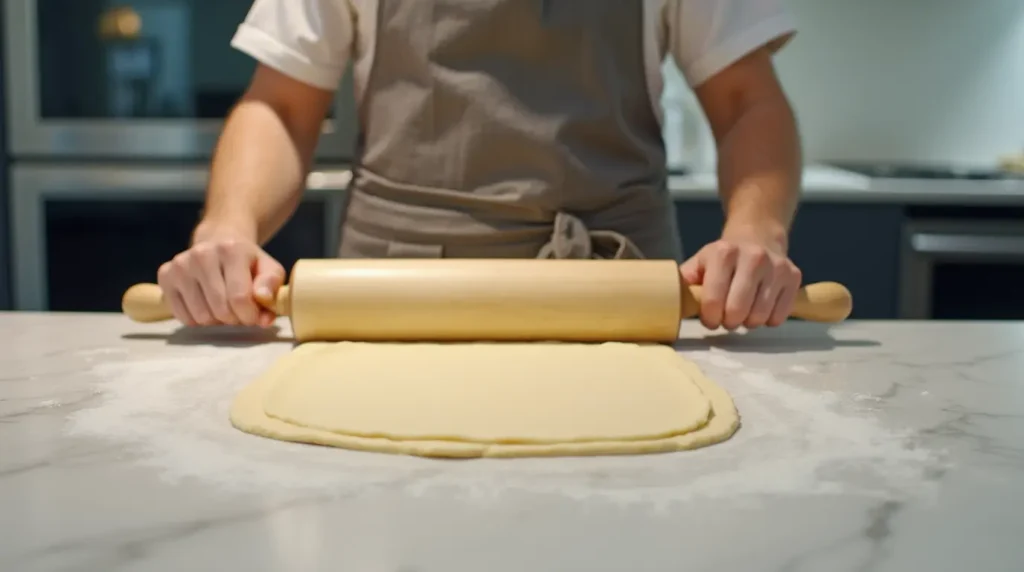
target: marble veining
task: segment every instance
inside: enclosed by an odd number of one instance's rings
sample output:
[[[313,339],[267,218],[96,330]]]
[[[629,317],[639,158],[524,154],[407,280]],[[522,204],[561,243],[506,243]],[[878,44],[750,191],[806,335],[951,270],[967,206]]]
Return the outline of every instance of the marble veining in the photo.
[[[114,315],[0,314],[0,552],[0,570],[541,570],[1023,570],[1024,487],[1024,323],[854,322],[830,329],[802,322],[747,334],[708,333],[688,322],[677,346],[734,395],[744,423],[734,440],[691,453],[637,457],[450,462],[366,454],[273,442],[237,432],[227,424],[226,409],[235,391],[291,347],[287,324],[270,334],[228,329],[198,333],[179,330],[168,324],[140,326]]]

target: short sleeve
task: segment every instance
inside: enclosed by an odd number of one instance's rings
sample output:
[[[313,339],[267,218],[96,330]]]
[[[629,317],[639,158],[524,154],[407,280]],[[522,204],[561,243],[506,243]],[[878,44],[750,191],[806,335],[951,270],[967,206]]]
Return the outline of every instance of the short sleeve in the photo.
[[[664,29],[668,36],[668,49],[689,85],[696,86],[756,49],[769,44],[774,51],[780,49],[796,31],[795,21],[782,5],[782,0],[666,0],[663,11]]]
[[[348,0],[255,0],[245,20],[239,27],[231,42],[233,47],[251,56],[261,63],[295,79],[323,89],[332,90],[337,88],[351,55],[354,36],[353,12]]]

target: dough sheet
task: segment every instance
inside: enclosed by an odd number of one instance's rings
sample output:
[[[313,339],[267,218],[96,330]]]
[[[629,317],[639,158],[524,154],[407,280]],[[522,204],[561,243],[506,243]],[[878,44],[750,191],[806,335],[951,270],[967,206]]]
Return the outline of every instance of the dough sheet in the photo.
[[[238,394],[231,410],[231,423],[242,431],[278,440],[308,443],[366,451],[451,458],[643,454],[698,448],[728,439],[739,426],[739,415],[728,393],[703,376],[698,367],[666,346],[617,343],[591,344],[547,343],[470,343],[466,344],[317,342],[299,345]]]

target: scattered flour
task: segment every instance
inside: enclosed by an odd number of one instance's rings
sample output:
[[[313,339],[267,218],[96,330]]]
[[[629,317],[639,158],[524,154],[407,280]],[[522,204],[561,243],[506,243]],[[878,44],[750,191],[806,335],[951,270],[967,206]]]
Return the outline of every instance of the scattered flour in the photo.
[[[122,356],[89,356],[99,398],[94,407],[74,413],[66,428],[70,434],[120,442],[140,462],[157,469],[165,480],[197,479],[235,491],[260,492],[299,489],[349,494],[377,487],[399,488],[416,495],[442,489],[480,500],[512,489],[582,498],[602,497],[619,502],[650,502],[661,504],[692,499],[764,495],[859,494],[877,496],[903,495],[924,492],[922,474],[937,463],[933,453],[912,446],[910,435],[893,431],[872,418],[844,411],[837,395],[804,389],[777,379],[769,371],[749,368],[721,350],[686,352],[711,377],[731,392],[741,413],[742,427],[730,441],[708,448],[675,454],[622,457],[448,461],[365,453],[271,441],[236,431],[227,420],[228,407],[236,392],[270,365],[287,347],[274,354],[264,349],[187,347],[177,359],[129,359],[118,362],[108,361]]]

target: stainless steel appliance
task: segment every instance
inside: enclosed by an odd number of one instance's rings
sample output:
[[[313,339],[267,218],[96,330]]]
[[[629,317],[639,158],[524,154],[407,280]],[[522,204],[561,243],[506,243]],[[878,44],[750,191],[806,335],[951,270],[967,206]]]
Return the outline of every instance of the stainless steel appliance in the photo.
[[[920,213],[909,220],[903,231],[901,262],[900,317],[910,319],[1024,319],[1024,216],[1014,217],[1005,210],[995,213],[971,212],[964,208],[956,213]]]
[[[207,168],[203,165],[154,167],[91,165],[15,164],[11,170],[12,187],[11,204],[14,308],[21,310],[95,311],[119,311],[121,293],[134,282],[154,281],[157,267],[185,247],[198,216],[207,179]],[[336,251],[343,198],[350,176],[348,170],[328,171],[314,170],[309,177],[306,199],[296,214],[267,247],[268,252],[288,267],[298,258],[332,256]]]
[[[229,46],[229,41],[253,2],[247,0],[3,0],[9,142],[13,155],[29,157],[182,159],[209,157],[228,111],[247,87],[255,63]],[[338,92],[337,105],[324,127],[317,157],[344,160],[353,155],[356,116],[350,74]]]

